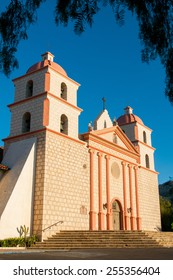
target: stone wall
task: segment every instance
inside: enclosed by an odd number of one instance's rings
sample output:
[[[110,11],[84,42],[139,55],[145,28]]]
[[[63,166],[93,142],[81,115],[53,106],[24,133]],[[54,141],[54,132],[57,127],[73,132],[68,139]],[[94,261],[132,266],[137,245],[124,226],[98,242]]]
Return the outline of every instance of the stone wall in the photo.
[[[155,172],[153,172],[143,168],[139,168],[139,194],[140,212],[142,219],[142,229],[145,230],[150,230],[152,231],[157,229],[157,228],[161,229],[160,214],[159,191],[158,188],[158,174]]]
[[[43,216],[42,227],[45,228],[59,221],[63,221],[63,224],[58,228],[63,229],[88,229],[89,225],[89,159],[88,150],[85,145],[86,144],[79,141],[72,140],[67,136],[62,134],[60,135],[48,131],[46,135],[45,165],[44,176],[44,181]],[[56,232],[57,228],[55,228]],[[39,159],[38,164],[39,166]]]

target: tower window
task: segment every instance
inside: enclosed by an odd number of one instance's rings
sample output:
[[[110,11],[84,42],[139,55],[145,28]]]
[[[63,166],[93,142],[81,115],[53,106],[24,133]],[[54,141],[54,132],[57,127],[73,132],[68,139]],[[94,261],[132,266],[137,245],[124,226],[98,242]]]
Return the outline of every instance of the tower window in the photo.
[[[27,82],[26,89],[26,97],[31,97],[33,94],[33,81],[31,80]]]
[[[61,98],[65,100],[67,100],[67,87],[65,83],[61,83]]]
[[[107,128],[107,124],[105,119],[104,122],[104,128]]]
[[[146,168],[150,168],[149,156],[146,154],[145,156],[145,160]]]
[[[147,132],[143,131],[143,142],[146,143],[147,143],[147,140],[146,133]]]
[[[60,125],[60,132],[64,134],[68,135],[68,120],[67,116],[63,114],[62,116],[61,114]]]
[[[23,115],[22,124],[22,131],[23,133],[28,132],[30,131],[31,119],[31,114],[28,112],[27,112]]]

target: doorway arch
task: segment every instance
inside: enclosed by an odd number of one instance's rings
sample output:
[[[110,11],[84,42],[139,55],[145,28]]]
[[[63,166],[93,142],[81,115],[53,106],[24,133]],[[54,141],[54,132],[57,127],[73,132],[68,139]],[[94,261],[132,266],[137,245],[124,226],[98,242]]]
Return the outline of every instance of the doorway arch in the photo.
[[[112,219],[112,229],[115,230],[123,230],[123,211],[122,206],[119,200],[117,199],[113,199],[111,203],[111,207]]]

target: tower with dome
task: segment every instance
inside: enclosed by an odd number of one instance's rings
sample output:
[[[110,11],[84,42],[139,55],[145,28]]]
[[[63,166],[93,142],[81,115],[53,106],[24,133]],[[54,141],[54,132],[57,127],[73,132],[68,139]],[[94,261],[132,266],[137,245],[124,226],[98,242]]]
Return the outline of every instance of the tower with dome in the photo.
[[[116,120],[112,121],[106,108],[103,109],[95,120],[93,126],[89,124],[87,132],[79,135],[78,129],[79,117],[82,111],[77,104],[77,94],[79,83],[70,78],[64,69],[54,61],[54,56],[49,52],[42,54],[42,60],[30,67],[24,75],[13,80],[15,87],[15,93],[14,102],[9,105],[11,113],[11,124],[9,136],[4,139],[4,153],[0,168],[0,238],[13,237],[18,235],[16,228],[25,225],[29,227],[30,234],[36,234],[42,239],[53,234],[57,231],[56,225],[49,231],[44,231],[44,229],[61,221],[60,229],[67,230],[147,230],[154,231],[161,228],[158,186],[158,174],[155,170],[154,163],[154,149],[151,143],[151,129],[147,127],[139,117],[133,114],[133,109],[129,106],[125,108],[125,113]]]

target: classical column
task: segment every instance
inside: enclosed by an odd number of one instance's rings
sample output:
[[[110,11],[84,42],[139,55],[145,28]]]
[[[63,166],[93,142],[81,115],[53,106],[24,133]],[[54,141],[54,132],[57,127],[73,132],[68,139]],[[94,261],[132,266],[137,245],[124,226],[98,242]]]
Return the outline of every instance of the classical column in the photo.
[[[126,183],[126,163],[124,162],[122,162],[122,166],[123,182],[123,191],[124,207],[124,216],[125,230],[128,230],[129,228],[129,219],[127,211],[127,198]]]
[[[90,155],[90,210],[89,214],[90,218],[90,230],[95,230],[96,228],[96,221],[95,216],[96,214],[94,210],[94,151],[90,149],[89,151]]]
[[[102,155],[103,157],[102,153],[97,153],[98,157],[98,187],[99,201],[99,205],[98,222],[98,228],[99,230],[103,230],[104,228],[104,219],[103,208],[102,191]]]
[[[135,222],[134,211],[133,194],[132,179],[132,165],[129,164],[128,166],[129,168],[129,184],[130,200],[130,209],[129,209],[131,214],[130,219],[131,226],[131,230],[134,230],[135,228]]]
[[[139,203],[138,187],[138,167],[136,166],[134,167],[135,175],[135,186],[136,202],[136,216],[137,226],[137,230],[141,230],[141,220],[140,216]]]
[[[107,230],[111,230],[112,228],[111,216],[110,209],[110,156],[107,155],[105,156],[106,160],[106,189],[107,205],[107,212],[106,216],[107,222]]]

